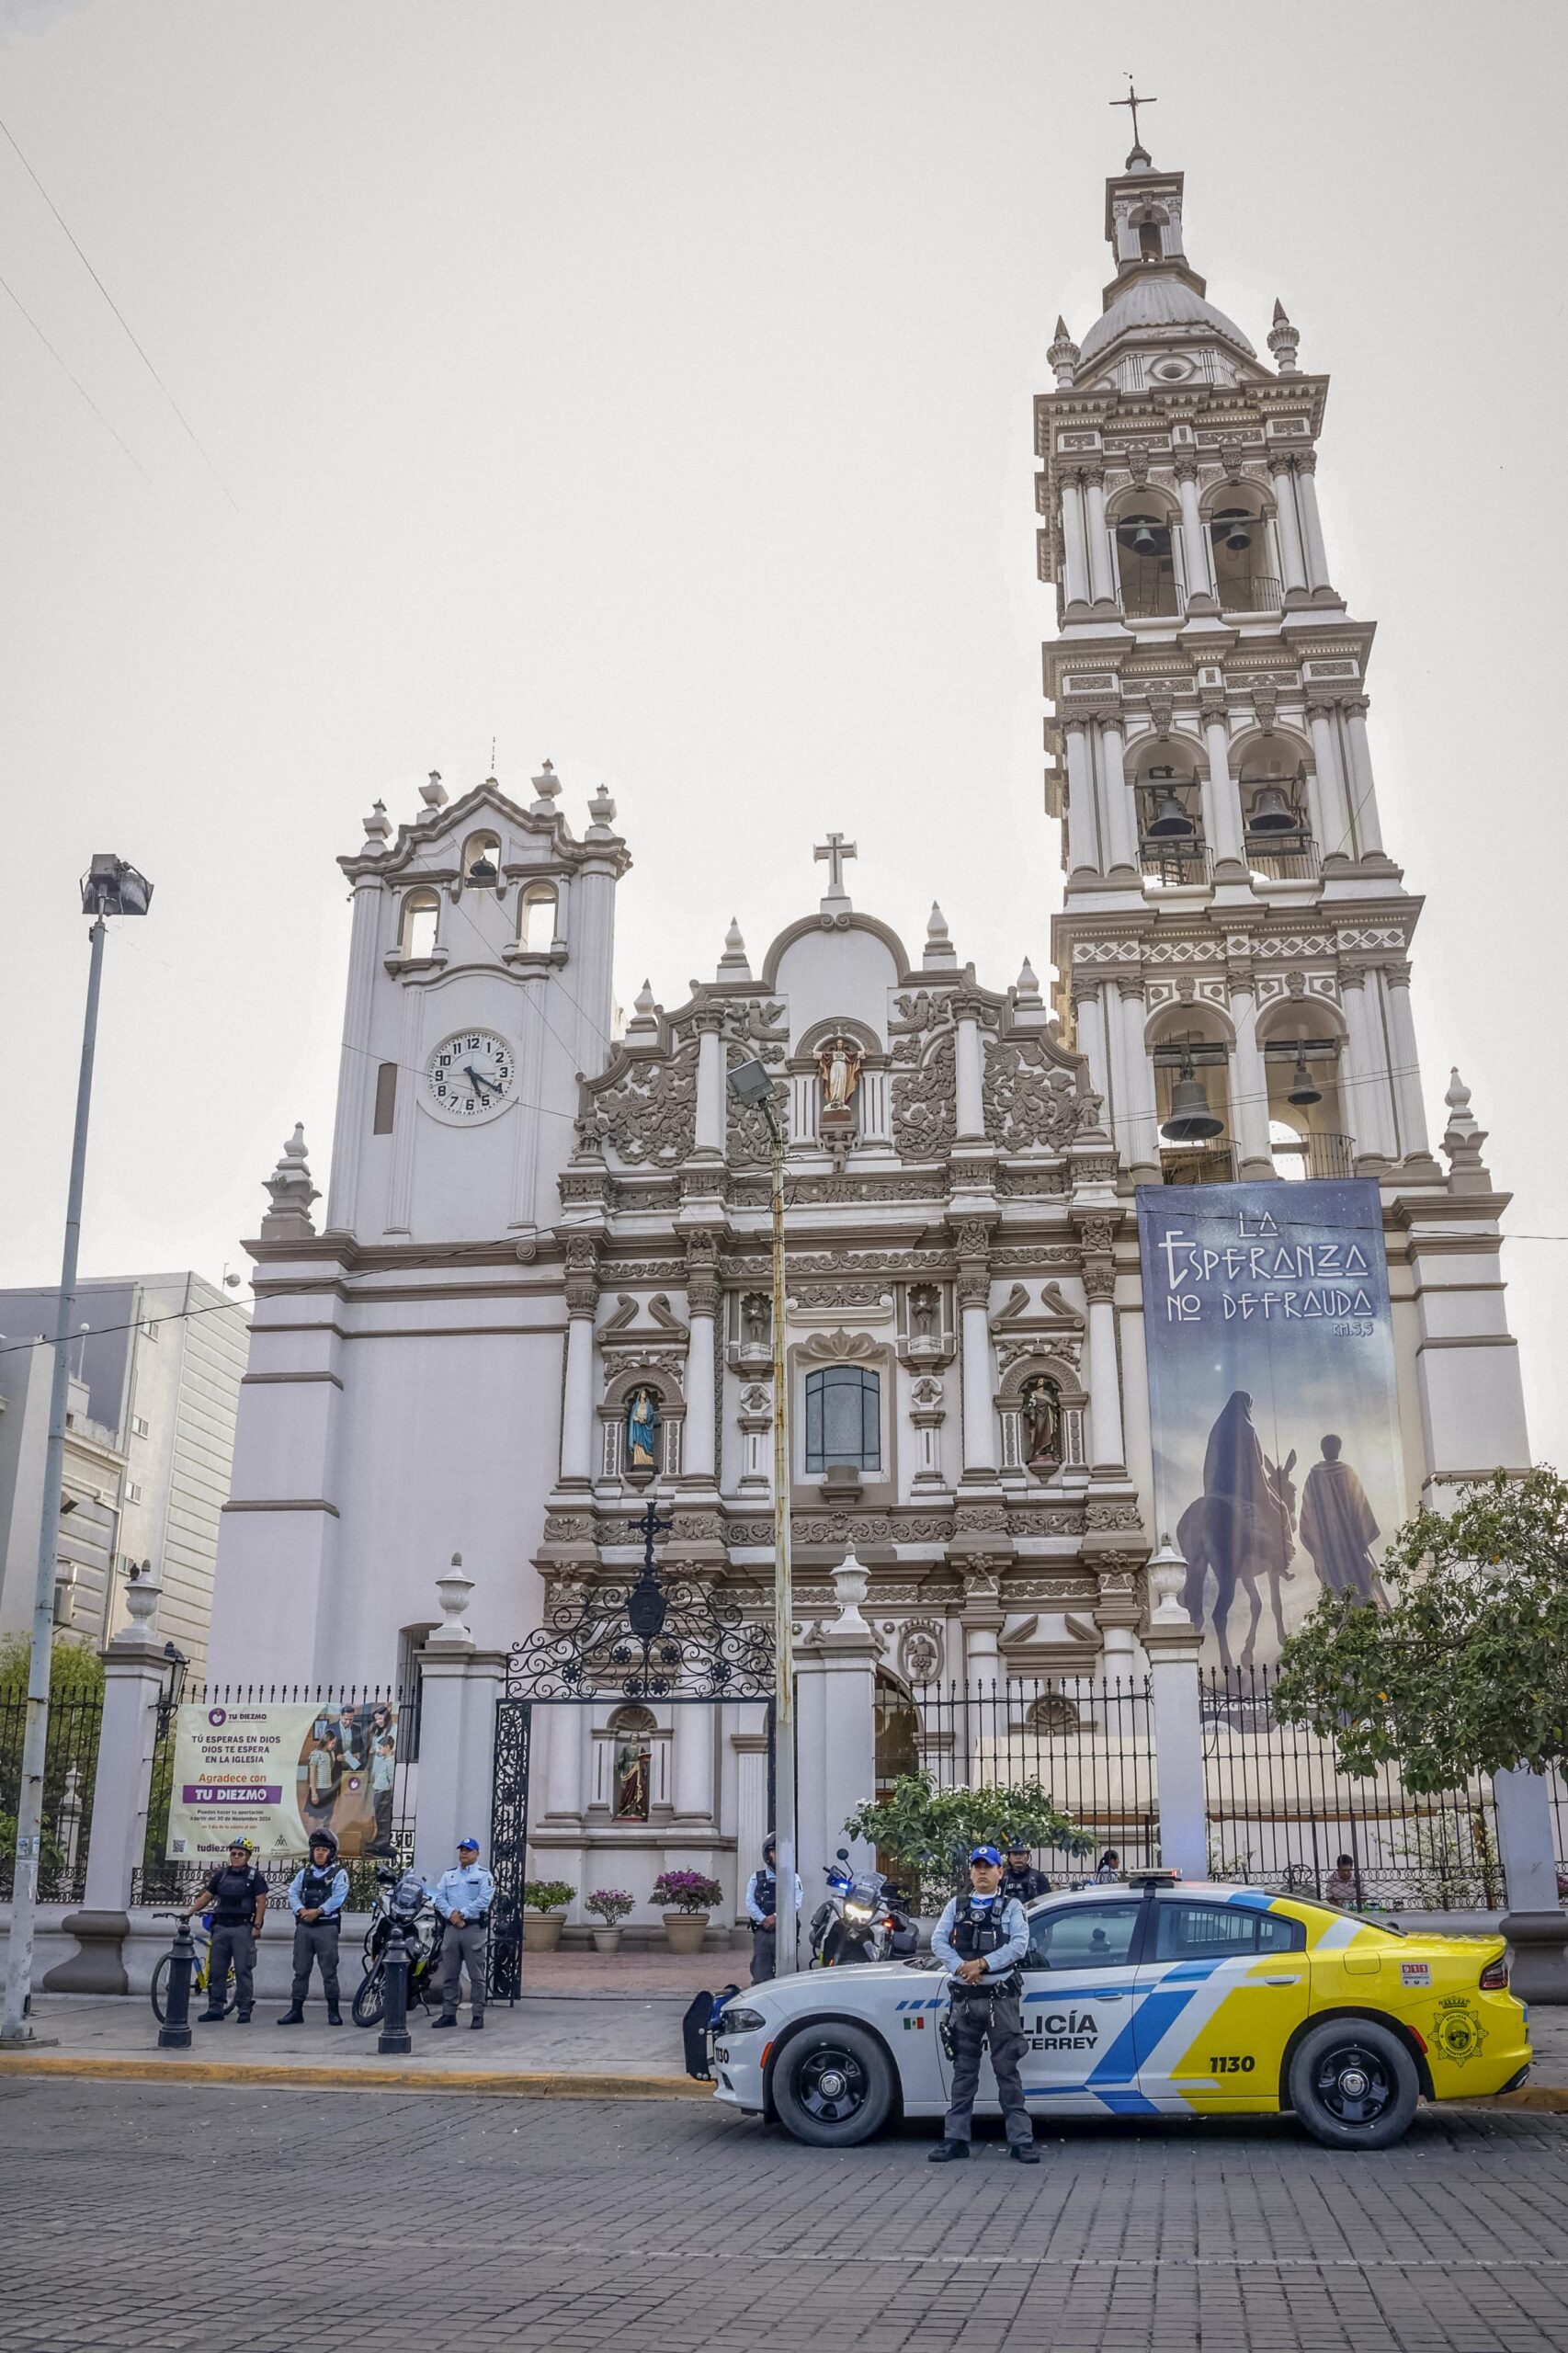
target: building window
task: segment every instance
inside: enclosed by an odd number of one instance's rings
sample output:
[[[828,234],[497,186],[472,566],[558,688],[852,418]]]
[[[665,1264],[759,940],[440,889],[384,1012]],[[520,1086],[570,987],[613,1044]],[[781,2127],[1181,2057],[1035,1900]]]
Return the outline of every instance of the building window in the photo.
[[[405,961],[427,961],[436,951],[439,906],[439,900],[434,889],[422,888],[408,892],[403,898],[400,913],[398,953]]]
[[[808,1474],[824,1472],[831,1465],[843,1464],[867,1471],[880,1471],[880,1377],[859,1366],[829,1366],[808,1376],[806,1385],[806,1468]]]
[[[142,1488],[139,1482],[128,1481],[125,1489],[125,1501],[130,1504],[140,1504],[142,1499]]]
[[[147,1438],[149,1434],[149,1423],[144,1417],[133,1415],[131,1418],[131,1430],[134,1437],[142,1438]]]
[[[379,1135],[392,1133],[395,1111],[397,1063],[389,1062],[378,1065],[372,1132]]]
[[[533,884],[523,892],[519,905],[518,946],[526,954],[544,956],[549,953],[555,937],[558,893],[551,884]]]
[[[158,1324],[160,1319],[149,1319],[142,1322],[140,1328],[143,1336],[151,1342],[156,1342],[159,1336]]]
[[[619,1709],[610,1719],[609,1728],[614,1741],[612,1766],[612,1811],[616,1820],[646,1822],[650,1816],[653,1755],[652,1737],[657,1722],[650,1711],[638,1707]]]
[[[1171,519],[1158,511],[1140,511],[1119,516],[1113,532],[1123,613],[1131,619],[1175,615],[1179,610]]]
[[[464,847],[462,864],[464,881],[471,887],[495,886],[500,881],[501,843],[497,835],[483,831],[470,836]]]

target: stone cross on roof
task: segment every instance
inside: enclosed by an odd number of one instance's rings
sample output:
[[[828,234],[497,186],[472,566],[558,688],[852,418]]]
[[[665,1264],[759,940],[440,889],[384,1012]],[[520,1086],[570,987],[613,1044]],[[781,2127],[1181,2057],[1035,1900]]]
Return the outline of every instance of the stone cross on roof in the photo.
[[[823,911],[846,909],[849,904],[848,894],[844,885],[843,868],[845,862],[858,856],[857,845],[846,841],[841,833],[829,832],[825,844],[814,847],[813,855],[817,861],[828,861],[830,870],[829,891],[822,902]]]

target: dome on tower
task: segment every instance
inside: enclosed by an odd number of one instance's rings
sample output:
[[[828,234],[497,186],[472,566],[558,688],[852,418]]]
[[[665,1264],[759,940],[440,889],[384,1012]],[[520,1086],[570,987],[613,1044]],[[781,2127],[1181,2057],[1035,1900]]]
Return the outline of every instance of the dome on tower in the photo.
[[[1117,291],[1108,307],[1083,337],[1079,365],[1082,373],[1112,345],[1128,335],[1186,330],[1212,335],[1246,358],[1256,360],[1256,350],[1240,328],[1208,301],[1181,276],[1165,271],[1133,274]]]

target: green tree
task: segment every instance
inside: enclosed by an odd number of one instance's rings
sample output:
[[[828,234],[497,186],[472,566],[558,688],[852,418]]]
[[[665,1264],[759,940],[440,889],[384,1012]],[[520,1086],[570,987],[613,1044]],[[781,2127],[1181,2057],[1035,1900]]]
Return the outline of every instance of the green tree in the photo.
[[[79,1869],[84,1861],[96,1784],[98,1733],[104,1688],[104,1667],[97,1651],[83,1641],[63,1635],[57,1636],[51,1652],[50,1720],[44,1778],[40,1885],[48,1895],[54,1892],[67,1858],[62,1837],[69,1777],[74,1770],[81,1835],[76,1858]],[[20,1632],[0,1639],[0,1881],[8,1893],[14,1870],[29,1663],[29,1638]]]
[[[1568,1484],[1546,1465],[1517,1480],[1501,1473],[1463,1484],[1451,1515],[1424,1508],[1404,1523],[1388,1543],[1380,1574],[1389,1595],[1386,1610],[1326,1593],[1283,1650],[1274,1699],[1276,1714],[1335,1742],[1344,1769],[1361,1776],[1394,1761],[1411,1790],[1432,1791],[1461,1785],[1473,1774],[1519,1768],[1540,1771],[1568,1760]]]
[[[1078,1857],[1092,1851],[1093,1840],[1060,1809],[1050,1791],[1036,1779],[994,1789],[940,1788],[928,1769],[898,1777],[885,1800],[863,1802],[843,1825],[847,1835],[870,1842],[892,1867],[892,1876],[913,1894],[939,1893],[942,1902],[962,1883],[967,1856],[977,1844],[1002,1844],[1009,1837],[1024,1839],[1031,1848],[1055,1848]]]

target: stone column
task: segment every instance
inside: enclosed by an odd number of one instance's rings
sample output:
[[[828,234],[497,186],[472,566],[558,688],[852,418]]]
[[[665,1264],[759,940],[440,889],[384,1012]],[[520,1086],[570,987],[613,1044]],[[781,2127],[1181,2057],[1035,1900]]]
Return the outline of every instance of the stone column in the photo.
[[[1102,1097],[1106,1107],[1108,1124],[1111,1109],[1111,1083],[1102,983],[1098,979],[1082,976],[1074,972],[1072,984],[1072,1002],[1077,1049],[1087,1060],[1095,1090]]]
[[[1074,617],[1087,614],[1089,590],[1080,472],[1069,468],[1060,475],[1065,581],[1065,610]]]
[[[1269,452],[1267,462],[1274,487],[1276,506],[1276,527],[1283,572],[1283,603],[1288,610],[1298,607],[1307,600],[1306,572],[1296,506],[1291,460],[1289,451],[1278,449]]]
[[[1295,453],[1297,495],[1301,515],[1308,583],[1313,602],[1338,602],[1330,580],[1315,488],[1316,450],[1307,449]]]
[[[1103,837],[1107,845],[1110,870],[1136,877],[1140,870],[1133,796],[1125,780],[1125,734],[1120,718],[1101,718],[1099,728],[1105,821]]]
[[[1154,1069],[1145,1041],[1145,1001],[1142,974],[1117,977],[1118,1004],[1122,1037],[1122,1063],[1128,1092],[1127,1154],[1135,1182],[1158,1182],[1160,1176]]]
[[[378,967],[383,885],[379,876],[360,875],[355,879],[345,1036],[340,1056],[340,1076],[325,1229],[354,1232],[358,1222],[358,1183],[368,1143],[370,1121],[367,1110],[376,1082],[376,1069],[369,1051],[369,1031]],[[412,1072],[398,1072],[399,1093],[420,1083]],[[410,1120],[418,1115],[407,1097],[397,1108]]]
[[[1249,977],[1231,981],[1229,1001],[1236,1039],[1231,1064],[1233,1131],[1240,1146],[1242,1180],[1271,1177],[1276,1174],[1270,1148],[1267,1068],[1256,1033],[1255,993]]]
[[[1312,736],[1324,835],[1319,846],[1321,862],[1325,865],[1332,859],[1346,859],[1350,854],[1351,830],[1336,738],[1333,727],[1334,707],[1331,701],[1318,699],[1307,701],[1306,714]]]
[[[994,1415],[994,1381],[988,1316],[989,1290],[989,1234],[983,1224],[967,1222],[960,1229],[957,1290],[960,1313],[963,1480],[991,1482],[997,1476]]]
[[[699,1012],[695,1024],[699,1038],[699,1054],[695,1119],[695,1150],[700,1155],[715,1154],[722,1160],[726,1146],[726,1093],[722,1017],[716,1009]]]
[[[823,1867],[846,1845],[857,1868],[874,1868],[874,1857],[868,1844],[851,1840],[842,1826],[846,1817],[875,1794],[875,1675],[878,1654],[875,1634],[860,1611],[869,1580],[851,1553],[834,1575],[837,1614],[795,1649],[797,1753],[797,1867],[803,1885],[808,1917],[823,1888]],[[788,1965],[780,1949],[780,1974]]]
[[[999,1654],[999,1637],[1006,1621],[994,1565],[982,1557],[964,1565],[965,1598],[961,1620],[964,1639],[965,1716],[962,1729],[965,1758],[971,1787],[980,1787],[987,1779],[988,1749],[994,1756],[997,1733],[1006,1727],[1006,1694],[1004,1668]],[[990,1779],[996,1779],[994,1763],[990,1768]],[[954,1724],[955,1740],[961,1728]]]
[[[716,1413],[715,1320],[719,1299],[716,1239],[710,1233],[689,1235],[687,1244],[687,1297],[690,1325],[685,1383],[686,1405],[682,1487],[711,1488],[716,1476]]]
[[[1500,1925],[1512,1948],[1511,1989],[1520,2000],[1548,2006],[1568,2005],[1568,1921],[1558,1896],[1554,1834],[1547,1784],[1540,1773],[1508,1769],[1494,1776],[1497,1827],[1508,1909]]]
[[[1351,778],[1350,795],[1354,837],[1361,857],[1381,860],[1387,858],[1381,832],[1366,721],[1369,706],[1366,697],[1347,698],[1342,705],[1349,747]]]
[[[1080,716],[1063,721],[1066,754],[1070,874],[1097,874],[1103,870],[1096,811],[1092,761],[1087,734],[1088,722]]]
[[[673,1710],[674,1758],[672,1836],[678,1844],[680,1824],[711,1825],[715,1814],[715,1739],[717,1729],[717,1709],[695,1703]]]
[[[984,1141],[983,1079],[983,1042],[980,1028],[978,1002],[971,996],[958,993],[954,1000],[956,1021],[956,1106],[957,1141],[971,1142]]]
[[[1201,715],[1208,756],[1208,777],[1202,787],[1203,823],[1214,861],[1216,879],[1243,880],[1246,872],[1238,788],[1232,775],[1228,721],[1223,695],[1209,694],[1202,701]]]
[[[141,1866],[145,1843],[158,1706],[170,1664],[153,1632],[159,1591],[153,1584],[136,1582],[125,1589],[130,1620],[103,1652],[105,1683],[83,1908],[65,1916],[61,1926],[77,1938],[78,1951],[49,1971],[41,1982],[43,1991],[123,1995],[131,1990],[123,1958],[133,1871]]]
[[[1090,467],[1084,472],[1085,493],[1087,513],[1088,572],[1093,602],[1096,610],[1116,612],[1118,604],[1107,528],[1103,467]]]
[[[1198,460],[1192,456],[1177,458],[1175,468],[1181,510],[1181,532],[1187,596],[1187,615],[1215,613],[1219,609],[1209,556],[1209,547],[1200,512],[1198,482]]]
[[[1341,1089],[1358,1159],[1370,1158],[1382,1165],[1396,1157],[1384,1051],[1374,1005],[1366,987],[1367,971],[1354,964],[1340,971],[1341,996],[1347,1027],[1347,1085]]]
[[[1112,1236],[1108,1227],[1100,1252],[1085,1259],[1084,1280],[1088,1307],[1087,1369],[1089,1392],[1088,1438],[1092,1471],[1096,1477],[1126,1477],[1116,1324],[1114,1261],[1111,1255]],[[1094,1241],[1085,1233],[1085,1253],[1094,1248]]]
[[[1181,1604],[1187,1568],[1167,1535],[1149,1565],[1148,1581],[1154,1607],[1142,1638],[1150,1661],[1162,1866],[1178,1870],[1185,1880],[1208,1879],[1208,1839],[1199,1671],[1201,1637]]]
[[[910,1392],[909,1418],[915,1431],[920,1458],[911,1483],[915,1494],[946,1491],[940,1455],[940,1429],[946,1415],[946,1393],[940,1377],[928,1374],[914,1381]]]
[[[464,1705],[467,1671],[477,1648],[464,1618],[474,1584],[464,1573],[460,1554],[454,1554],[449,1573],[435,1582],[443,1619],[426,1642],[421,1663],[422,1687],[415,1868],[432,1881],[453,1864],[458,1839],[467,1834],[483,1838],[489,1826],[472,1827],[463,1817],[463,1800],[467,1791],[464,1766]]]
[[[1133,1570],[1109,1556],[1098,1564],[1099,1597],[1095,1612],[1095,1622],[1102,1637],[1102,1674],[1107,1682],[1126,1691],[1133,1686],[1136,1670],[1136,1637],[1143,1611]]]
[[[472,1835],[483,1840],[487,1855],[493,1809],[495,1711],[506,1688],[508,1659],[505,1653],[473,1651],[469,1654],[465,1673],[458,1799],[462,1835]],[[540,1714],[573,1715],[585,1712],[573,1708],[536,1711],[532,1722],[537,1731]]]
[[[1411,998],[1412,966],[1408,961],[1394,961],[1381,967],[1386,990],[1393,1066],[1392,1074],[1398,1118],[1399,1139],[1403,1158],[1430,1157]]]
[[[568,1321],[560,1452],[560,1478],[562,1488],[584,1488],[592,1483],[597,1421],[595,1410],[594,1319],[597,1302],[597,1257],[594,1239],[586,1234],[571,1237],[566,1245],[565,1289]]]

